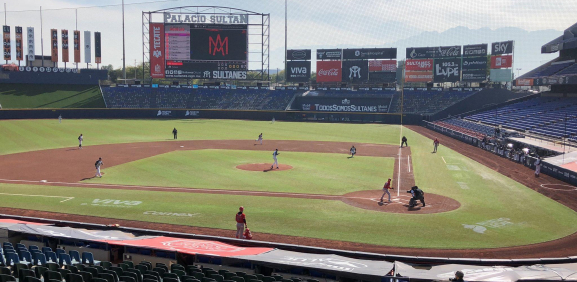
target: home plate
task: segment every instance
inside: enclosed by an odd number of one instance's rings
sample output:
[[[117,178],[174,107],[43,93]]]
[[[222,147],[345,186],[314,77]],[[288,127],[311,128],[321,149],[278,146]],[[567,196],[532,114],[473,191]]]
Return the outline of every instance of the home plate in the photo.
[[[48,181],[46,180],[41,180],[40,182],[46,183]]]

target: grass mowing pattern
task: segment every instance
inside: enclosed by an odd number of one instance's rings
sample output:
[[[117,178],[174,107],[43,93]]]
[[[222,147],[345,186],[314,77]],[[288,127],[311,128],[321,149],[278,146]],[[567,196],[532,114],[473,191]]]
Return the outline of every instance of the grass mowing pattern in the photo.
[[[17,108],[106,108],[98,86],[74,85],[45,85],[23,84],[0,84],[0,103],[4,109]]]
[[[140,160],[102,170],[107,174],[103,179],[92,179],[85,182],[129,185],[183,187],[234,190],[281,192],[340,195],[355,191],[379,189],[390,174],[384,173],[393,171],[394,159],[390,158],[368,157],[358,156],[350,159],[344,154],[281,152],[278,158],[280,163],[292,165],[293,169],[286,171],[263,172],[247,171],[236,169],[237,164],[272,163],[272,152],[263,151],[215,150],[196,150],[192,151],[178,151]]]

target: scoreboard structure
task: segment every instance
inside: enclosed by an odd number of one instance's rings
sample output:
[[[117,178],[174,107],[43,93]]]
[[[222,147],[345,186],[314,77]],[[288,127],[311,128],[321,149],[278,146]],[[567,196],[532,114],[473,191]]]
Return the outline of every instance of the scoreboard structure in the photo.
[[[262,14],[249,11],[225,7],[187,6],[142,13],[143,25],[143,68],[149,67],[151,78],[174,80],[193,79],[216,80],[247,80],[249,71],[258,73],[256,79],[263,80],[269,80],[269,50],[270,18],[269,14]]]

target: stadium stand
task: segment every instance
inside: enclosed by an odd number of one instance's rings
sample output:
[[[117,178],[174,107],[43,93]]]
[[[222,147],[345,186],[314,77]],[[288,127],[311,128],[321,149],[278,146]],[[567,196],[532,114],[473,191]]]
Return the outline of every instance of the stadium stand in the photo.
[[[55,84],[42,85],[38,84],[8,84],[2,83],[0,86],[0,103],[4,109],[15,108],[104,108],[105,106],[99,87],[92,85],[77,85]]]
[[[433,122],[436,124],[456,131],[476,138],[481,139],[485,136],[490,136],[494,135],[495,127],[485,125],[473,122],[458,118],[452,118],[442,121]]]
[[[469,91],[460,92],[458,91],[404,91],[403,104],[403,112],[408,113],[428,114],[432,114],[442,110],[472,95],[477,92]],[[398,93],[393,101],[390,112],[401,112],[401,100]]]
[[[561,71],[555,74],[558,75],[577,75],[577,63],[573,64]]]
[[[178,88],[144,88],[122,87],[103,87],[102,90],[105,101],[108,108],[153,108],[192,109],[220,109],[243,110],[284,110],[298,91],[290,90],[238,89],[200,89]]]

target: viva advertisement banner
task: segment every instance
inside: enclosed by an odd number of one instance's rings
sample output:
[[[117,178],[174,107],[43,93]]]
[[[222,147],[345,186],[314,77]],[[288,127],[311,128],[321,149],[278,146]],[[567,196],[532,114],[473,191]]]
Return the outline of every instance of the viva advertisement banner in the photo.
[[[101,33],[99,32],[95,32],[95,63],[99,64],[100,62],[101,64]]]
[[[409,70],[405,71],[405,82],[429,82],[433,81],[433,72],[431,71],[423,72],[425,71],[407,71]]]
[[[460,80],[460,72],[461,58],[450,58],[446,59],[434,59],[434,73],[433,82],[456,82]]]
[[[68,34],[68,30],[63,29],[61,31],[62,56],[62,62],[69,62],[69,51]]]
[[[504,55],[502,56],[492,56],[491,59],[491,69],[509,68],[512,67],[512,55]]]
[[[287,64],[288,71],[287,76],[287,82],[307,82],[310,80],[311,70],[311,61],[288,61]]]
[[[473,45],[467,45],[463,46],[463,57],[470,57],[485,56],[489,53],[487,51],[488,45],[489,44],[477,44]]]
[[[73,32],[74,36],[73,40],[74,48],[74,61],[75,63],[79,63],[80,61],[80,31],[76,30]]]
[[[16,26],[15,29],[15,34],[16,54],[16,60],[21,61],[23,60],[23,32],[22,27]]]
[[[316,82],[341,82],[342,74],[341,61],[317,61],[317,67]],[[318,55],[318,50],[317,53]]]
[[[512,81],[512,74],[511,69],[491,69],[490,72],[490,81],[495,82],[508,82]]]
[[[34,61],[35,59],[35,48],[34,31],[34,27],[27,27],[27,55],[28,61]]]
[[[10,31],[10,26],[5,26],[7,25],[3,26],[3,45],[4,59],[7,60],[11,60],[11,50]]]
[[[406,60],[405,69],[408,71],[429,71],[429,72],[433,70],[433,59],[413,59],[409,60]]]
[[[491,54],[492,55],[496,55],[509,54],[513,53],[513,47],[514,41],[502,41],[504,42],[500,42],[492,43]]]
[[[160,23],[151,23],[149,28],[150,32],[149,38],[150,44],[149,48],[150,52],[150,69],[152,78],[164,78],[165,74],[164,37],[165,37],[164,30],[164,24]]]
[[[483,69],[483,70],[487,69],[487,57],[485,56],[483,57],[464,57],[462,60],[462,70],[474,70]]]
[[[58,36],[57,29],[51,29],[51,33],[50,31],[51,37],[51,61],[54,62],[58,62]]]
[[[368,60],[353,60],[349,61],[342,61],[342,81],[350,82],[354,82],[367,81],[368,79]]]
[[[84,31],[84,42],[85,62],[87,63],[91,63],[91,32],[89,31]]]
[[[487,70],[485,69],[477,69],[467,70],[463,69],[462,72],[462,81],[467,82],[481,82],[486,80],[487,78]]]

